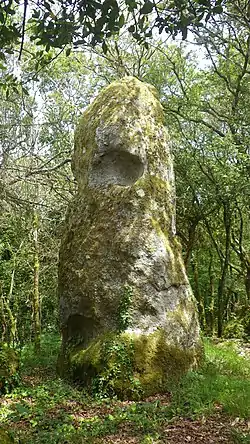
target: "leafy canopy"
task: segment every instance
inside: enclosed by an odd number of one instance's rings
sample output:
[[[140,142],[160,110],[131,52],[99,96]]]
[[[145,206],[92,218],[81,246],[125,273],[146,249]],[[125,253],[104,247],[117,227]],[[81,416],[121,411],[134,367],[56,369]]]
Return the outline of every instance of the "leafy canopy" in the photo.
[[[188,29],[199,26],[203,23],[208,21],[211,17],[223,11],[222,0],[120,0],[35,0],[31,1],[25,0],[2,0],[0,7],[0,53],[0,60],[5,61],[5,54],[12,53],[14,44],[19,43],[20,47],[19,58],[21,54],[26,33],[39,45],[43,45],[47,51],[52,47],[57,48],[63,48],[67,45],[79,46],[87,44],[94,45],[102,43],[104,52],[107,51],[106,39],[119,32],[123,27],[139,42],[145,41],[152,36],[153,28],[158,29],[160,33],[165,32],[173,36],[181,33],[183,38],[186,38]]]

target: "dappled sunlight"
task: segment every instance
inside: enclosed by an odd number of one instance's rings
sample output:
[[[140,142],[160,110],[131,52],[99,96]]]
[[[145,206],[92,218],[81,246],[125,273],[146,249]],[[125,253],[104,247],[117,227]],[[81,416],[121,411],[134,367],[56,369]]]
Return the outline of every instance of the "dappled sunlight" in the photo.
[[[206,339],[205,344],[206,359],[200,369],[185,376],[171,391],[144,398],[140,401],[123,401],[102,397],[100,393],[93,397],[55,376],[53,380],[46,376],[46,367],[39,367],[39,356],[36,357],[37,368],[43,369],[37,383],[30,384],[29,377],[23,373],[21,385],[2,397],[0,408],[0,422],[23,444],[54,444],[63,440],[72,444],[136,444],[159,443],[178,444],[186,442],[197,444],[240,443],[239,439],[248,439],[250,432],[250,421],[249,414],[250,408],[249,359],[241,357],[233,344],[214,344]],[[25,370],[29,374],[31,369],[24,365]]]

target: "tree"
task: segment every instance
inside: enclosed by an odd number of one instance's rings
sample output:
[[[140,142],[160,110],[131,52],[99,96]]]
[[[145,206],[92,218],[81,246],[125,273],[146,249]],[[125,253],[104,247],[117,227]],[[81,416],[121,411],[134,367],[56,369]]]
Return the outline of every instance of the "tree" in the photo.
[[[51,47],[63,49],[68,45],[80,46],[90,44],[94,46],[98,43],[102,43],[104,52],[107,50],[106,39],[124,28],[139,42],[144,41],[152,37],[152,32],[155,27],[160,33],[165,32],[175,37],[179,32],[186,38],[188,30],[202,25],[203,21],[208,21],[214,15],[222,13],[222,0],[198,0],[194,1],[184,0],[165,1],[161,2],[153,0],[127,0],[120,2],[116,0],[108,0],[74,1],[60,0],[56,2],[49,0],[30,2],[24,0],[22,7],[18,0],[4,0],[0,6],[0,55],[0,61],[5,62],[7,54],[12,54],[15,50],[14,46],[19,43],[19,60],[24,48],[24,43],[28,27],[31,40],[35,40],[38,45],[42,45],[48,52]]]
[[[0,336],[4,341],[22,345],[24,341],[33,340],[37,352],[39,348],[40,334],[41,329],[57,331],[58,314],[57,299],[57,265],[61,226],[67,204],[75,190],[75,184],[70,169],[70,155],[73,145],[74,125],[90,96],[91,83],[86,81],[86,88],[82,83],[88,75],[85,58],[79,53],[77,58],[62,56],[58,64],[51,64],[49,70],[46,66],[41,73],[39,82],[29,82],[30,94],[21,96],[12,90],[7,100],[6,94],[2,91],[1,124],[0,139],[1,143],[0,166],[1,199],[0,234]],[[33,63],[24,57],[22,61],[23,79],[28,78],[33,68]]]
[[[38,251],[40,267],[39,283],[42,328],[46,323],[54,328],[57,314],[56,295],[56,274],[59,232],[66,205],[75,189],[69,166],[74,127],[82,110],[103,86],[126,75],[133,75],[156,86],[164,107],[166,123],[171,138],[175,162],[177,201],[177,233],[182,243],[185,262],[198,304],[201,322],[205,332],[223,334],[224,329],[237,318],[237,325],[245,322],[245,313],[249,305],[250,282],[249,181],[249,120],[250,116],[249,87],[249,26],[246,2],[227,2],[227,9],[214,20],[212,16],[198,28],[193,28],[196,37],[194,44],[207,60],[206,66],[200,66],[191,48],[184,41],[178,46],[151,39],[150,50],[131,36],[113,37],[107,42],[108,50],[106,54],[98,44],[83,56],[80,45],[67,56],[52,47],[46,52],[47,62],[42,65],[43,51],[37,60],[30,58],[26,50],[36,51],[34,43],[32,49],[24,46],[22,60],[22,77],[30,93],[27,97],[18,84],[16,92],[10,88],[8,99],[2,88],[1,129],[0,135],[2,148],[0,176],[3,218],[0,222],[0,241],[7,238],[14,255],[10,262],[2,261],[0,275],[5,301],[10,300],[10,306],[19,336],[25,337],[23,330],[30,331],[31,292],[33,288],[34,251],[32,218],[35,210],[39,219]],[[14,242],[11,225],[18,231],[18,219],[21,228],[25,222],[27,232],[22,228]],[[11,279],[14,268],[14,287],[10,298]],[[33,78],[39,62],[39,82]],[[39,186],[40,199],[36,198],[35,190]],[[9,319],[5,305],[5,321]],[[26,320],[21,325],[18,318]],[[10,221],[6,229],[6,220]]]
[[[196,32],[198,45],[204,45],[209,63],[208,67],[201,70],[192,59],[179,50],[163,50],[154,66],[161,67],[165,64],[160,76],[158,67],[156,75],[151,69],[151,82],[156,78],[161,83],[165,79],[162,89],[162,97],[166,113],[166,120],[173,138],[176,163],[177,183],[177,214],[179,222],[179,233],[185,248],[186,260],[202,316],[211,309],[210,300],[216,313],[218,335],[222,336],[224,324],[236,310],[241,317],[239,306],[243,312],[248,305],[249,245],[249,214],[247,209],[249,205],[249,135],[248,127],[249,110],[249,22],[244,20],[247,11],[231,7],[218,20]],[[204,289],[204,267],[205,263],[207,268],[207,287],[211,293],[209,297],[200,298],[208,293]],[[206,242],[207,247],[200,248],[201,239]],[[214,287],[217,286],[216,300]]]

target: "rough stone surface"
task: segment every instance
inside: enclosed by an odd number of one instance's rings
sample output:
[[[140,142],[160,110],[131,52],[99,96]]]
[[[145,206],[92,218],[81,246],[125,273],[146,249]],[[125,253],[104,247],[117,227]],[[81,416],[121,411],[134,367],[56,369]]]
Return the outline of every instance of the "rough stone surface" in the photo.
[[[105,88],[84,113],[75,134],[75,148],[72,163],[73,171],[78,182],[78,192],[71,204],[67,214],[64,233],[61,244],[59,267],[59,289],[63,345],[62,360],[66,361],[74,377],[86,381],[103,372],[102,346],[107,343],[107,335],[112,334],[112,341],[121,339],[122,344],[133,349],[130,365],[133,373],[147,392],[155,392],[157,383],[162,382],[179,367],[184,371],[195,364],[200,354],[199,329],[195,304],[182,261],[180,247],[175,235],[175,197],[173,168],[168,135],[164,126],[162,109],[154,88],[130,76]],[[110,367],[105,359],[105,367]]]

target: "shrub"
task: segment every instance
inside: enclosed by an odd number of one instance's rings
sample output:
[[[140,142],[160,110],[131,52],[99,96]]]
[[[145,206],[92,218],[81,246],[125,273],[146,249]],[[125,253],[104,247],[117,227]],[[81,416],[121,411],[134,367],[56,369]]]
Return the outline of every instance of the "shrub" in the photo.
[[[0,343],[0,393],[6,393],[10,392],[13,387],[19,382],[19,357],[17,351],[5,343]]]
[[[223,336],[228,339],[233,338],[240,339],[244,338],[245,334],[245,329],[240,319],[234,318],[228,322],[224,328],[224,332]]]

